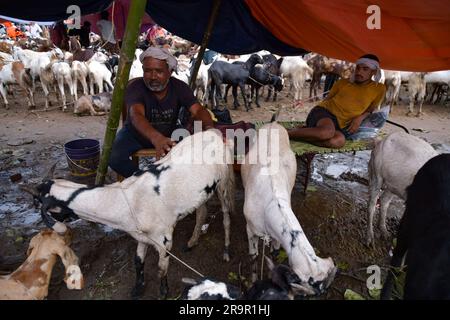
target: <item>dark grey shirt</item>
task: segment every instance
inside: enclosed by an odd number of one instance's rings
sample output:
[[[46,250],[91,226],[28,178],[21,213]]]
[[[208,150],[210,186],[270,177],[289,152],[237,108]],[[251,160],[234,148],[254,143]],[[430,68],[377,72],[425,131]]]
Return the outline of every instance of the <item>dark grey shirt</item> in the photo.
[[[145,116],[153,127],[166,137],[171,137],[172,132],[177,128],[177,120],[180,113],[180,109],[184,107],[188,113],[188,111],[192,105],[198,102],[189,86],[183,82],[175,78],[171,77],[168,84],[168,91],[166,97],[159,101],[156,97],[145,85],[143,78],[138,78],[128,84],[125,95],[125,101],[129,114],[129,109],[131,105],[139,103],[145,105]],[[125,125],[130,131],[140,139],[144,139],[133,126],[128,116]]]

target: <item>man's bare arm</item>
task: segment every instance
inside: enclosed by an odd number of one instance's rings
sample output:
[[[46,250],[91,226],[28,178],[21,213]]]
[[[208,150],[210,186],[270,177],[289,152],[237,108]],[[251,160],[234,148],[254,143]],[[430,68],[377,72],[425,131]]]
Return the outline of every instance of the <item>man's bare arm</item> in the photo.
[[[198,103],[195,103],[195,104],[191,106],[189,110],[194,120],[201,121],[202,121],[202,124],[203,130],[206,130],[214,127],[213,122],[213,121],[209,112],[202,106]]]
[[[171,139],[163,135],[153,127],[145,116],[145,110],[144,105],[140,104],[135,104],[130,107],[129,115],[131,122],[134,127],[143,137],[152,143],[156,150],[156,154],[157,159],[163,156],[170,151],[171,147],[175,145],[175,142],[171,141]]]

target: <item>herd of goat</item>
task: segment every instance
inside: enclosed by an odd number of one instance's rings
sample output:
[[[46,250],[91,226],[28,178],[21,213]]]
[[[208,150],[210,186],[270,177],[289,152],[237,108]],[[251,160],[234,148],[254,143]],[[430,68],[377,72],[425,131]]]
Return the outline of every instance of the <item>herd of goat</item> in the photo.
[[[224,236],[223,260],[230,261],[232,216],[236,213],[234,202],[235,187],[232,161],[225,161],[233,158],[233,141],[225,141],[220,132],[209,130],[185,138],[165,157],[121,182],[101,186],[91,187],[61,179],[54,179],[51,173],[37,185],[21,185],[21,189],[32,194],[35,204],[40,208],[42,219],[51,230],[43,230],[31,240],[25,262],[13,273],[0,277],[0,299],[42,299],[47,296],[51,272],[57,256],[61,257],[66,269],[65,281],[69,289],[83,289],[84,281],[78,259],[70,247],[70,230],[65,223],[79,219],[100,223],[127,232],[138,242],[135,259],[136,279],[131,296],[139,299],[145,292],[144,264],[148,246],[153,246],[159,254],[158,269],[161,297],[168,297],[167,275],[175,225],[189,214],[196,212],[196,224],[188,248],[194,247],[198,242],[201,229],[207,216],[206,203],[215,193],[219,198],[223,214]],[[320,295],[328,289],[339,270],[331,257],[321,258],[316,254],[291,206],[291,197],[296,175],[297,163],[285,128],[273,120],[259,129],[241,167],[241,174],[245,197],[243,211],[245,217],[249,251],[252,262],[252,286],[244,292],[226,283],[211,279],[189,280],[182,298],[189,299],[291,299],[297,296]],[[406,208],[399,227],[397,243],[391,263],[394,268],[387,276],[381,295],[382,299],[389,299],[398,267],[404,262],[407,266],[404,297],[410,299],[450,299],[450,249],[450,155],[437,153],[427,142],[408,134],[396,132],[376,143],[369,161],[369,196],[366,243],[370,246],[374,241],[373,221],[378,198],[380,202],[379,226],[383,236],[389,236],[385,223],[387,210],[394,194],[405,200]],[[8,108],[7,94],[14,91],[14,84],[26,91],[29,107],[35,106],[34,94],[39,80],[45,96],[45,109],[50,105],[49,92],[56,85],[65,111],[67,104],[64,86],[68,85],[76,113],[82,110],[94,115],[107,113],[118,64],[118,56],[99,50],[86,51],[73,42],[72,52],[65,52],[55,47],[43,52],[22,48],[6,41],[0,42],[0,92]],[[260,52],[236,58],[218,55],[208,64],[202,62],[196,82],[199,100],[216,108],[226,96],[222,91],[232,89],[235,108],[239,106],[237,91],[241,90],[246,110],[251,107],[252,97],[247,94],[247,84],[255,94],[255,103],[259,107],[259,90],[266,85],[273,96],[283,88],[285,78],[289,79],[296,100],[301,100],[305,81],[310,79],[310,97],[315,99],[322,74],[335,73],[342,77],[350,77],[352,64],[314,54],[303,57],[277,57],[267,52]],[[385,71],[383,80],[388,87],[386,99],[392,106],[397,99],[402,81],[407,81],[410,98],[410,114],[417,98],[420,113],[428,82],[438,84],[430,99],[442,99],[450,83],[450,71],[419,73]],[[257,280],[260,237],[270,242],[274,256],[281,246],[287,254],[289,265],[276,265],[266,257],[271,276],[269,280]],[[188,83],[195,57],[177,53],[179,66],[173,76]],[[138,57],[144,48],[137,48],[129,79],[142,76],[142,69]],[[206,153],[219,158],[201,165],[192,163],[190,155]],[[83,96],[78,98],[78,80],[81,84]],[[267,174],[276,162],[276,174]],[[262,158],[270,161],[263,163],[249,161]],[[270,142],[277,143],[278,148],[272,150]],[[105,210],[106,202],[114,210]],[[261,141],[268,144],[261,148]]]
[[[0,92],[7,109],[9,105],[7,97],[8,93],[14,94],[14,84],[26,91],[28,106],[35,106],[34,95],[36,91],[36,81],[40,82],[45,98],[45,109],[50,108],[50,90],[54,88],[59,94],[62,109],[66,110],[68,104],[65,90],[66,86],[74,104],[74,112],[79,114],[86,113],[93,115],[103,114],[108,111],[109,104],[96,105],[85,101],[78,102],[78,81],[81,86],[81,91],[84,96],[112,91],[114,84],[120,56],[108,52],[101,48],[91,49],[83,49],[77,39],[73,37],[69,43],[69,51],[65,51],[53,46],[28,45],[31,49],[23,49],[24,43],[18,44],[10,40],[0,40]],[[239,56],[230,56],[217,54],[205,64],[205,58],[201,63],[196,82],[196,93],[200,101],[205,105],[211,104],[212,109],[217,108],[227,97],[228,90],[232,88],[234,109],[239,106],[238,91],[240,88],[246,111],[250,110],[254,95],[256,106],[260,106],[259,97],[261,88],[268,87],[267,101],[273,93],[274,102],[277,97],[277,93],[283,89],[285,80],[289,80],[290,86],[288,95],[294,89],[293,97],[295,103],[302,101],[302,90],[305,86],[306,81],[310,81],[309,99],[317,100],[322,96],[317,92],[324,74],[335,74],[342,78],[349,78],[353,72],[354,64],[312,53],[304,56],[279,57],[267,51],[262,51],[257,53]],[[398,102],[401,85],[406,82],[408,86],[409,109],[408,113],[412,114],[416,101],[419,108],[418,113],[422,113],[422,105],[428,91],[430,101],[434,103],[447,99],[450,82],[450,71],[441,71],[425,73],[383,70],[381,81],[387,85],[386,101],[391,106]],[[193,46],[185,45],[181,51],[177,48],[172,49],[178,60],[178,69],[172,75],[188,84],[196,58],[196,51]],[[143,72],[139,56],[148,45],[139,42],[130,71],[130,79],[143,76]],[[247,91],[248,85],[251,89],[251,96]]]
[[[233,140],[224,140],[221,131],[210,130],[189,136],[176,145],[168,155],[123,181],[108,185],[92,187],[62,179],[54,179],[52,172],[38,184],[22,184],[21,189],[31,194],[44,222],[52,231],[44,231],[31,240],[27,259],[22,266],[10,275],[0,277],[0,299],[38,299],[46,296],[52,266],[58,254],[66,266],[66,281],[69,289],[82,289],[83,276],[72,251],[61,240],[70,230],[65,223],[80,219],[103,224],[126,232],[138,242],[135,259],[136,275],[135,285],[131,294],[133,298],[140,298],[145,292],[144,264],[148,246],[153,246],[159,254],[158,269],[161,297],[167,297],[168,290],[167,276],[174,229],[178,221],[195,211],[197,216],[193,234],[188,243],[189,249],[197,244],[207,214],[206,203],[215,193],[220,199],[225,233],[223,259],[230,261],[232,216],[236,214],[234,205],[235,189],[233,164]],[[240,170],[245,197],[243,209],[248,239],[249,252],[252,262],[252,286],[243,292],[230,284],[208,278],[188,280],[183,299],[291,299],[324,293],[333,281],[338,270],[332,258],[320,258],[315,252],[291,207],[291,196],[295,182],[297,166],[296,158],[291,149],[286,129],[274,120],[257,131]],[[372,223],[376,203],[382,189],[380,226],[383,236],[387,235],[385,224],[386,211],[393,194],[406,200],[406,210],[401,220],[392,262],[394,269],[388,275],[381,294],[382,299],[390,299],[394,276],[406,255],[407,268],[404,297],[411,299],[450,299],[450,274],[448,270],[450,237],[448,231],[450,220],[450,154],[438,154],[427,143],[407,133],[397,132],[376,143],[369,162],[369,206],[367,244],[374,242]],[[276,265],[267,257],[271,278],[267,280],[257,280],[259,251],[258,246],[260,238],[271,243],[271,254],[275,257],[281,247],[285,250],[290,265]],[[202,164],[195,163],[193,154],[213,157]],[[51,234],[55,245],[47,239]],[[113,209],[105,210],[106,203]]]

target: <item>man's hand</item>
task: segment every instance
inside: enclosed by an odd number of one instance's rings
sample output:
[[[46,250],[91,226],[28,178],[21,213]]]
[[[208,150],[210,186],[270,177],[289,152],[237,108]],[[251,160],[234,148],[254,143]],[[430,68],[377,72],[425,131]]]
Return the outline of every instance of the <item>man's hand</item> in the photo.
[[[169,138],[166,137],[161,135],[161,136],[154,140],[153,143],[155,147],[156,151],[156,159],[158,160],[163,157],[170,151],[172,147],[176,145],[176,143]]]
[[[348,130],[349,133],[353,134],[357,132],[361,124],[365,117],[364,113],[363,115],[359,116],[354,118],[351,123]]]

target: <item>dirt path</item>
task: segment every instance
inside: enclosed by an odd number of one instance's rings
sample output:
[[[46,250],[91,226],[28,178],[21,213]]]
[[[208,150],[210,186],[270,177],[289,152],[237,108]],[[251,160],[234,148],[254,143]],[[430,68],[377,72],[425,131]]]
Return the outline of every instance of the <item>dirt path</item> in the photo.
[[[367,180],[367,164],[370,154],[366,151],[355,154],[331,154],[317,157],[314,163],[313,182],[305,196],[299,182],[304,169],[299,161],[297,183],[292,196],[293,209],[318,255],[322,257],[331,256],[342,271],[336,278],[328,292],[319,299],[342,299],[344,290],[348,288],[368,296],[365,283],[367,266],[375,264],[381,266],[388,264],[391,241],[378,239],[373,250],[364,246],[366,220]],[[69,178],[63,147],[64,143],[71,140],[85,137],[103,140],[107,116],[93,117],[76,117],[71,112],[63,113],[59,110],[33,113],[28,112],[20,94],[16,94],[10,110],[0,109],[0,257],[18,257],[22,260],[30,238],[43,227],[38,212],[31,206],[31,198],[18,190],[18,184],[10,181],[10,177],[15,174],[21,174],[21,181],[40,181],[42,175],[52,163],[57,162],[57,175]],[[63,265],[58,263],[54,271],[49,292],[49,299],[128,299],[134,280],[133,259],[137,243],[125,233],[107,227],[80,221],[72,224],[74,231],[74,241],[72,247],[81,260],[81,268],[85,276],[86,286],[82,291],[68,291],[63,284]],[[223,233],[222,220],[217,199],[208,202],[208,211],[216,214],[210,220],[209,230],[201,237],[199,245],[190,252],[181,250],[189,239],[195,223],[195,216],[190,215],[177,225],[174,234],[173,253],[206,275],[236,284],[240,265],[242,271],[241,278],[245,284],[250,274],[245,225],[242,209],[244,197],[239,175],[237,177],[236,213],[232,216],[231,247],[231,261],[225,264],[221,259],[221,249],[223,245]],[[450,107],[424,105],[425,115],[419,118],[405,117],[406,105],[399,105],[389,119],[407,126],[413,134],[424,138],[442,152],[450,152]],[[313,103],[308,103],[302,108],[294,110],[290,105],[291,101],[282,91],[278,103],[263,102],[262,107],[248,112],[240,110],[231,110],[233,120],[269,120],[273,111],[282,106],[281,120],[304,120]],[[157,253],[151,249],[147,256],[145,270],[147,285],[144,299],[157,299],[159,284],[157,277]],[[170,298],[178,297],[183,287],[181,277],[196,277],[193,273],[172,259],[169,270]],[[391,207],[388,220],[389,230],[394,232],[403,209],[403,203],[396,199]],[[400,129],[386,124],[383,130],[388,133]],[[114,179],[114,175],[108,175],[109,182]],[[37,100],[41,106],[43,101],[41,96]]]

